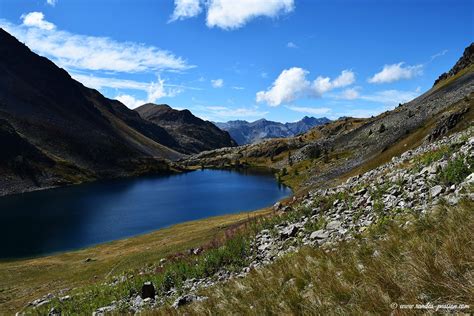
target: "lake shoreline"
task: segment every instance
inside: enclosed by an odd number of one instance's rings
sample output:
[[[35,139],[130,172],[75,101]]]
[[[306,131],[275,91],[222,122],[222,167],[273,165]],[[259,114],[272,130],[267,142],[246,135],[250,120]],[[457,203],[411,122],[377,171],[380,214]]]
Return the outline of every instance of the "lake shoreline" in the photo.
[[[16,259],[0,259],[0,313],[14,313],[26,306],[32,300],[48,293],[55,293],[65,289],[70,289],[87,284],[106,281],[112,271],[115,276],[126,271],[142,268],[146,263],[157,262],[162,259],[171,258],[180,253],[184,253],[190,249],[200,247],[225,234],[227,229],[262,216],[268,216],[273,211],[268,207],[258,210],[215,216],[176,224],[140,235],[116,240],[74,250],[57,253],[50,255]]]
[[[277,182],[270,171],[262,169],[218,170],[204,169],[175,174],[155,174],[129,178],[105,179],[75,186],[71,186],[7,196],[0,198],[0,223],[0,238],[8,238],[21,230],[26,231],[6,245],[0,255],[1,259],[22,259],[66,252],[112,241],[144,234],[177,224],[210,217],[252,211],[270,206],[293,193],[290,188]]]

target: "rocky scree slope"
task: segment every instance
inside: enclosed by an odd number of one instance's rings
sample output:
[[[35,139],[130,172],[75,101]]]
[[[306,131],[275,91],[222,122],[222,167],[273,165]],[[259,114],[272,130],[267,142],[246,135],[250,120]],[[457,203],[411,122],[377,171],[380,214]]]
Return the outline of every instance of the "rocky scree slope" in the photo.
[[[81,83],[72,79],[68,73],[47,59],[32,52],[23,44],[0,28],[0,134],[1,146],[9,152],[1,155],[0,172],[0,195],[80,182],[100,178],[133,175],[151,171],[163,171],[169,169],[169,164],[164,159],[175,160],[183,155],[175,151],[181,147],[166,130],[144,119],[121,103],[104,97],[98,91],[84,87]]]
[[[157,104],[147,103],[134,110],[144,119],[149,121],[166,130],[176,141],[179,145],[179,151],[187,154],[198,153],[203,151],[226,147],[232,147],[237,146],[235,142],[227,132],[221,130],[212,123],[201,119],[195,116],[188,110],[176,110],[165,104],[155,105]]]
[[[316,126],[325,124],[332,121],[324,117],[320,118],[308,117],[306,116],[298,122],[284,123],[270,121],[263,119],[251,122],[240,120],[224,122],[216,122],[215,124],[221,129],[229,132],[233,139],[240,145],[255,143],[260,142],[265,139],[272,138],[280,138],[291,137],[303,133]]]
[[[124,297],[96,310],[94,315],[102,315],[109,312],[118,311],[137,312],[170,304],[175,308],[197,301],[207,300],[200,294],[201,290],[237,278],[245,278],[250,271],[268,266],[279,258],[298,251],[303,247],[321,247],[336,250],[339,242],[353,239],[355,235],[362,234],[367,230],[386,221],[401,218],[408,214],[414,214],[419,217],[428,216],[436,204],[445,203],[456,205],[462,199],[474,200],[474,127],[469,129],[421,146],[393,158],[390,162],[363,174],[350,178],[343,184],[328,188],[308,191],[304,196],[296,197],[288,204],[275,203],[274,208],[277,216],[250,238],[247,251],[248,257],[236,268],[235,263],[228,266],[222,264],[221,269],[214,274],[203,278],[189,278],[180,283],[179,287],[170,286],[169,290],[158,292],[157,287],[163,286],[146,281],[141,288],[131,292],[130,296]],[[61,310],[61,300],[74,300],[74,297],[56,298],[52,294],[32,302],[29,308],[40,311],[46,308],[52,312]],[[164,259],[157,267],[149,267],[140,272],[142,280],[152,280],[157,271],[164,271],[167,263]],[[113,282],[103,285],[111,291],[132,279],[133,275],[116,276]],[[202,251],[196,248],[193,253],[197,255]],[[405,222],[406,227],[412,223]]]

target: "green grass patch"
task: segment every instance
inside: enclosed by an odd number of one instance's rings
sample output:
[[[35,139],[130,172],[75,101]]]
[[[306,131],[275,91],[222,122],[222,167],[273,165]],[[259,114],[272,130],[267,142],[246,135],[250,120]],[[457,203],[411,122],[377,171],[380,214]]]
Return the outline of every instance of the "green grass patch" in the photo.
[[[445,185],[459,184],[461,182],[469,175],[474,171],[474,158],[467,157],[462,154],[454,159],[449,161],[447,166],[442,170],[438,173],[437,180]]]

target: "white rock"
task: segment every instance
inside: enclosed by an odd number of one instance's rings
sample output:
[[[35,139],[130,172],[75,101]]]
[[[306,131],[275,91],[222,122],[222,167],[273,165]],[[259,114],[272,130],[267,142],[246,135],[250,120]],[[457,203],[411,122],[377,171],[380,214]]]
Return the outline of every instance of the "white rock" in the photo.
[[[314,231],[310,236],[310,239],[314,240],[315,239],[325,239],[329,237],[329,233],[326,231],[321,229],[321,230]]]
[[[443,187],[441,185],[437,185],[433,187],[432,187],[430,191],[430,194],[432,198],[436,197],[437,196],[443,191]]]

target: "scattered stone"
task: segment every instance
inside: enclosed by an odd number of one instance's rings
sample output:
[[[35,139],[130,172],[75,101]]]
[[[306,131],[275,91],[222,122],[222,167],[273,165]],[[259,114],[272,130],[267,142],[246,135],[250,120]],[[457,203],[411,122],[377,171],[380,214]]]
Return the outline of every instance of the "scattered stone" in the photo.
[[[184,295],[177,298],[172,305],[172,307],[176,309],[182,306],[190,303],[194,301],[202,301],[208,298],[206,297],[202,297],[192,294],[186,294],[188,295]]]

